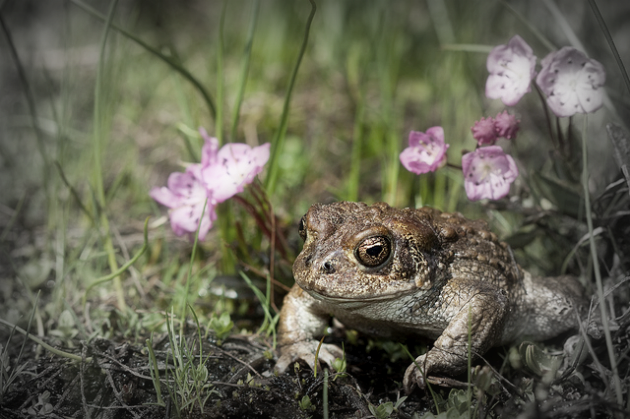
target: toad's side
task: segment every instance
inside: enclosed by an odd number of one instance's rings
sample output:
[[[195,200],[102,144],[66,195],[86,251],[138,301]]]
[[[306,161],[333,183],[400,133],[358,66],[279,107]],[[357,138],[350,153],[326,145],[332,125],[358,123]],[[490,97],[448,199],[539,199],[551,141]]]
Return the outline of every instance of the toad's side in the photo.
[[[576,327],[578,314],[582,316],[586,306],[580,284],[572,277],[536,278],[520,268],[514,261],[509,247],[489,231],[486,222],[466,220],[462,215],[444,213],[430,208],[410,209],[394,209],[383,203],[368,206],[362,203],[341,202],[327,205],[314,204],[300,222],[300,234],[304,240],[304,246],[293,267],[296,284],[285,298],[278,329],[279,357],[276,368],[283,372],[294,360],[303,359],[313,367],[318,344],[317,337],[322,335],[332,315],[348,327],[376,336],[393,338],[397,336],[414,334],[436,339],[432,349],[416,359],[421,371],[412,364],[406,371],[404,383],[407,392],[417,385],[424,388],[424,376],[462,373],[467,367],[469,333],[471,337],[471,353],[477,357],[492,347],[526,337],[536,340],[544,340]],[[343,353],[336,345],[325,344],[320,350],[318,359],[329,364]]]

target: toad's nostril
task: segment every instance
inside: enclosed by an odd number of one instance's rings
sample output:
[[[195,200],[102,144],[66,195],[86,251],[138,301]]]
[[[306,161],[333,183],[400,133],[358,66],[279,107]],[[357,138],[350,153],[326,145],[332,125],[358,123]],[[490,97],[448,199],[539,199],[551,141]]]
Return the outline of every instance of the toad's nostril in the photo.
[[[322,265],[324,273],[330,274],[335,272],[335,269],[333,263],[329,261],[327,261]]]
[[[312,257],[313,256],[309,255],[304,258],[304,264],[307,268],[308,267],[311,265]]]

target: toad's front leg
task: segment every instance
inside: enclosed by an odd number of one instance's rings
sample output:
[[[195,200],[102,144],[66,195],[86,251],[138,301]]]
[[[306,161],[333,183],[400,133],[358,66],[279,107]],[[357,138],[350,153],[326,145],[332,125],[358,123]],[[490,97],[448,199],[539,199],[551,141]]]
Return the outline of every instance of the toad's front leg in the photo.
[[[410,393],[417,384],[421,388],[425,388],[425,378],[430,375],[440,374],[455,375],[463,372],[467,369],[469,354],[468,346],[469,338],[471,343],[470,355],[474,359],[492,347],[499,343],[510,307],[510,302],[506,291],[498,288],[492,284],[476,281],[471,284],[453,279],[442,291],[443,310],[456,312],[446,328],[435,342],[433,348],[423,355],[416,358],[415,363],[410,365],[406,371],[403,382],[406,393]]]
[[[281,312],[278,328],[278,341],[280,356],[275,367],[277,371],[282,372],[293,362],[299,359],[305,360],[312,369],[315,364],[315,355],[320,342],[314,338],[324,335],[330,316],[319,307],[318,301],[313,298],[305,292],[296,284],[285,298]],[[322,344],[317,359],[331,366],[335,358],[343,358],[343,353],[339,347],[329,344]]]

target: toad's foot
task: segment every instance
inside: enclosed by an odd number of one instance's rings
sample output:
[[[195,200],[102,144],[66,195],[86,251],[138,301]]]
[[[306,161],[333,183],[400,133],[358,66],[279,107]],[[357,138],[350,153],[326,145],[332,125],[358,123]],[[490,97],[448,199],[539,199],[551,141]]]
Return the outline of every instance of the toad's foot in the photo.
[[[425,372],[425,366],[426,354],[416,358],[415,362],[410,365],[407,369],[404,376],[403,382],[403,386],[406,393],[409,394],[413,391],[414,387],[417,386],[422,390],[426,389]]]
[[[321,344],[318,355],[317,352],[319,342],[315,340],[308,340],[294,343],[280,348],[281,355],[276,363],[275,370],[279,372],[283,372],[294,362],[300,359],[304,360],[310,367],[314,369],[317,353],[317,360],[330,366],[332,365],[335,358],[343,358],[343,351],[335,345],[331,344]]]

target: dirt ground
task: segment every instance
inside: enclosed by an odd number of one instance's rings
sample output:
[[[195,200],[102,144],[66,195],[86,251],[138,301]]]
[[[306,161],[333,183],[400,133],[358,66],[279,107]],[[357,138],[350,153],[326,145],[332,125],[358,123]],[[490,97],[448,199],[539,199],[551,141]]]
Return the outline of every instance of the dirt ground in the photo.
[[[395,403],[403,396],[401,380],[408,362],[400,353],[398,345],[391,342],[374,342],[360,335],[354,344],[345,344],[348,368],[345,374],[330,373],[326,379],[320,369],[317,376],[303,364],[283,374],[274,374],[274,360],[269,358],[269,340],[254,336],[233,335],[219,345],[212,337],[203,340],[203,359],[208,372],[206,391],[210,394],[202,412],[198,407],[178,410],[173,398],[174,365],[168,336],[153,336],[153,347],[161,380],[162,406],[157,405],[156,389],[151,376],[151,363],[146,346],[122,340],[95,339],[89,342],[73,341],[74,348],[63,348],[89,361],[75,362],[42,351],[30,341],[26,342],[20,363],[23,368],[0,404],[0,418],[50,417],[55,418],[171,418],[322,418],[326,396],[328,418],[361,418],[376,417],[409,418],[420,417],[430,411],[436,412],[434,400],[429,392],[417,390],[405,399],[388,415],[387,402]],[[537,371],[523,358],[524,367],[518,370],[508,365],[513,353],[507,348],[497,348],[483,357],[489,366],[474,368],[472,404],[468,404],[465,390],[467,377],[444,378],[445,387],[433,386],[441,412],[449,411],[448,417],[578,418],[585,417],[614,417],[615,408],[598,371],[600,367],[590,358],[574,370],[569,366],[552,381],[544,377],[544,366]],[[14,360],[24,341],[22,334],[12,337],[7,353]],[[605,360],[605,344],[594,340],[593,350]],[[618,346],[628,348],[628,335],[616,335]],[[329,341],[340,343],[344,332],[337,330]],[[186,338],[197,347],[197,333],[191,331]],[[562,337],[553,343],[557,350],[566,337]],[[383,416],[374,416],[379,405],[383,406]],[[306,395],[311,405],[299,405]]]

